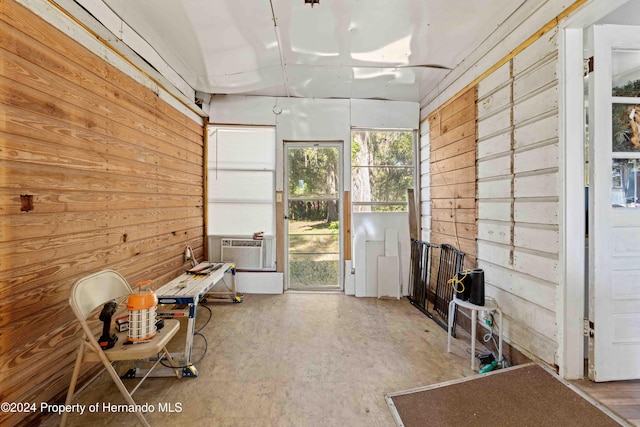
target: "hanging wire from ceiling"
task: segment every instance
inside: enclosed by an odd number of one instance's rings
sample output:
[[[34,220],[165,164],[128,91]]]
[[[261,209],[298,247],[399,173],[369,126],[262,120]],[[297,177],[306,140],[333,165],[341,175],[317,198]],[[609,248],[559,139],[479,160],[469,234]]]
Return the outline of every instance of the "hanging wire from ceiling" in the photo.
[[[290,92],[288,84],[288,78],[285,64],[283,51],[282,46],[282,41],[279,28],[277,23],[277,19],[275,13],[272,0],[269,0],[271,8],[272,15],[272,19],[274,24],[274,29],[279,53],[280,61],[283,77],[286,94],[287,97],[290,97]]]

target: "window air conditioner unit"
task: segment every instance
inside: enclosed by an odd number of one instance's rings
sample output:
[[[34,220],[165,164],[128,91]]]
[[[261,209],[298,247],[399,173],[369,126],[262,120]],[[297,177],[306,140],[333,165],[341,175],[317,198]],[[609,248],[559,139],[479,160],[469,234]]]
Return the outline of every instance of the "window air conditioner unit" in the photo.
[[[263,240],[243,239],[221,238],[221,261],[233,262],[238,269],[263,269]]]

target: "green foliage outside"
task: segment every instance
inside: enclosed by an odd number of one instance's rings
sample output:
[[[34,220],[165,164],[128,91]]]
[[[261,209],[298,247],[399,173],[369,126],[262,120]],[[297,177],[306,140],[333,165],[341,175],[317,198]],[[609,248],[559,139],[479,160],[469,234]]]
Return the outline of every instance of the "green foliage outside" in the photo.
[[[622,86],[614,87],[612,90],[612,95],[620,97],[636,97],[640,96],[640,80],[635,80],[637,81],[629,82]]]
[[[339,153],[337,148],[327,148],[309,147],[288,150],[288,188],[290,197],[289,206],[289,214],[292,219],[303,221],[315,221],[323,219],[328,222],[338,220],[338,206],[336,200],[308,200],[316,198],[338,198],[339,184],[338,170]]]
[[[339,153],[337,148],[322,148],[311,147],[307,148],[293,149],[288,151],[289,194],[294,195],[308,197],[315,197],[320,196],[324,197],[333,196],[337,196],[338,182],[338,157]]]
[[[290,280],[289,285],[293,288],[316,287],[336,287],[340,284],[337,282],[339,275],[339,262],[328,260],[320,261],[309,259],[290,260],[289,266]]]
[[[328,222],[324,221],[313,222],[301,221],[290,221],[289,236],[289,285],[293,288],[324,287],[338,287],[339,263],[339,221]]]
[[[354,202],[400,202],[396,206],[376,206],[372,209],[376,211],[406,211],[406,189],[414,187],[414,147],[413,131],[357,131],[352,133],[352,196]]]

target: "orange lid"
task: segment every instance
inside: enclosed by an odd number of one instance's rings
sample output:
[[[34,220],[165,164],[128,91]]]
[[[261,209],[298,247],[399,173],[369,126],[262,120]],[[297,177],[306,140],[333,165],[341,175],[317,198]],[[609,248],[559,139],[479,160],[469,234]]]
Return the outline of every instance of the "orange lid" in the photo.
[[[134,293],[129,295],[127,303],[127,310],[132,311],[141,310],[151,308],[158,304],[158,300],[156,294],[152,291],[146,291],[148,292]]]

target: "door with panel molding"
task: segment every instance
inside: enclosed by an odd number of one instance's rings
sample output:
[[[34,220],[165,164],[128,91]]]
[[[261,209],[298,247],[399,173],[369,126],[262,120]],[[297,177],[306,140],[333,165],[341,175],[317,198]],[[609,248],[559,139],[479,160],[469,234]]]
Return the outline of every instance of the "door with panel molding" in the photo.
[[[589,178],[591,195],[589,199],[589,320],[592,327],[589,349],[589,377],[595,381],[623,380],[640,378],[640,27],[601,25],[590,28],[593,45],[593,70],[589,75],[589,98],[588,131],[590,135],[589,148]]]

